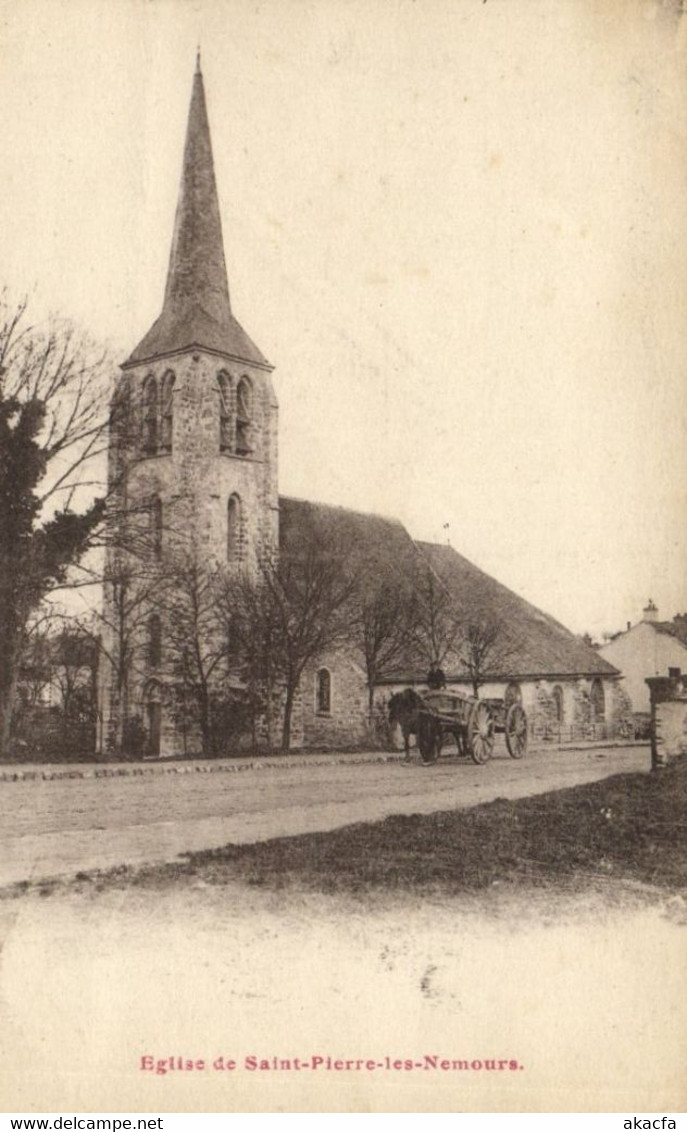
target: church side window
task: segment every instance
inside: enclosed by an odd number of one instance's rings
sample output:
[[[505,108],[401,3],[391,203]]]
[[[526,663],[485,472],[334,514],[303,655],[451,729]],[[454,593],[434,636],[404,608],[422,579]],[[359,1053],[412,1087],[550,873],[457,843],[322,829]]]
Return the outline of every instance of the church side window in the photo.
[[[142,431],[142,448],[148,454],[156,454],[158,445],[158,419],[157,386],[155,378],[151,375],[146,378],[143,385],[142,396],[143,408]]]
[[[162,411],[161,422],[160,449],[165,452],[171,452],[173,443],[173,403],[175,380],[175,375],[169,370],[163,377],[161,387],[161,407]]]
[[[158,496],[152,500],[150,511],[150,529],[152,548],[154,557],[158,559],[162,557],[163,508],[162,502]]]
[[[320,668],[316,675],[316,709],[318,714],[331,714],[331,672],[326,668]]]
[[[161,662],[161,620],[159,614],[152,614],[149,619],[148,624],[148,657],[150,666],[155,668],[159,666]]]
[[[219,442],[220,452],[230,452],[232,448],[231,425],[231,379],[224,371],[218,375],[219,397]]]
[[[564,719],[564,702],[563,691],[560,685],[556,685],[553,689],[552,693],[554,706],[555,719],[558,724],[562,723]]]
[[[122,445],[126,446],[129,442],[130,414],[130,392],[128,386],[121,383],[114,396],[112,404],[111,425],[113,433]]]
[[[250,451],[250,430],[252,414],[252,389],[250,381],[244,375],[239,382],[237,389],[236,438],[236,452],[240,455],[247,455]]]
[[[241,503],[238,495],[234,494],[228,499],[227,510],[227,559],[230,563],[238,560],[240,556],[241,516]]]
[[[603,684],[600,679],[595,678],[592,683],[591,690],[592,722],[605,722],[605,694]]]

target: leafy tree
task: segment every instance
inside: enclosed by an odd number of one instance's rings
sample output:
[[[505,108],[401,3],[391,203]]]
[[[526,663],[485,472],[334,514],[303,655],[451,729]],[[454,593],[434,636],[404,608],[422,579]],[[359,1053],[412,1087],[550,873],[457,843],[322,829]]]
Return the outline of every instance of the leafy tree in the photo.
[[[40,327],[29,323],[26,301],[12,305],[5,292],[0,295],[0,639],[4,642],[0,656],[0,756],[8,753],[21,659],[26,644],[29,621],[45,598],[67,583],[71,569],[91,546],[104,514],[104,500],[92,497],[96,482],[88,478],[94,460],[105,450],[107,431],[106,396],[106,356],[66,324],[55,321]]]

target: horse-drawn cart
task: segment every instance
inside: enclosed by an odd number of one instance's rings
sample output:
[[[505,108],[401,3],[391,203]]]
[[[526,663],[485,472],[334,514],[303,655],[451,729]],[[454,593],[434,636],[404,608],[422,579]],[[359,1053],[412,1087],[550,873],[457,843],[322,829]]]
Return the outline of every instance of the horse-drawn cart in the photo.
[[[460,755],[469,755],[476,764],[484,764],[492,757],[496,733],[503,733],[508,751],[512,758],[519,759],[525,755],[527,747],[527,717],[520,703],[513,703],[508,706],[501,700],[483,700],[458,692],[436,691],[420,695],[412,689],[407,689],[390,700],[390,719],[401,724],[408,754],[408,734],[415,734],[422,761],[430,764],[437,759],[448,735],[454,738]]]
[[[528,741],[528,725],[526,713],[521,704],[516,701],[506,705],[502,699],[486,699],[480,702],[486,703],[492,712],[494,719],[496,733],[504,733],[507,750],[510,756],[515,759],[520,759],[526,754]]]

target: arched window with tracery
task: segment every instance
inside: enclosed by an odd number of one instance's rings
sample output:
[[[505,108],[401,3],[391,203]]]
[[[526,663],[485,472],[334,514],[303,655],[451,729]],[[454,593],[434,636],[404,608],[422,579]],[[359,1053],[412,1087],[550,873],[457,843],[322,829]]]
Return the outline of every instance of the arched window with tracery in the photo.
[[[563,689],[558,684],[553,688],[552,695],[554,710],[555,721],[559,724],[563,723],[564,719],[564,700]]]
[[[154,557],[158,559],[161,558],[162,552],[163,516],[163,505],[160,497],[156,497],[151,501],[150,510],[150,530],[152,549]]]
[[[331,672],[325,667],[319,669],[316,675],[316,709],[318,714],[331,714]]]
[[[142,392],[142,448],[148,454],[156,454],[158,445],[158,417],[157,384],[154,376],[150,375],[144,381]]]
[[[250,432],[253,404],[252,387],[248,378],[244,376],[239,382],[237,388],[236,435],[236,452],[240,455],[246,455],[251,451]]]
[[[151,667],[156,668],[161,664],[161,646],[162,642],[161,627],[161,620],[159,615],[154,613],[150,617],[148,621],[148,659]]]
[[[605,722],[605,694],[603,684],[600,679],[596,678],[592,681],[591,692],[591,696],[592,716],[593,722]]]
[[[171,452],[173,444],[173,407],[175,376],[173,372],[169,371],[163,377],[161,385],[161,405],[162,409],[161,422],[160,449],[165,452]]]
[[[227,373],[223,371],[218,374],[219,400],[219,444],[220,452],[230,452],[232,448],[231,413],[231,379]]]
[[[240,558],[241,526],[241,502],[238,495],[234,494],[228,499],[227,510],[227,562],[235,562]]]

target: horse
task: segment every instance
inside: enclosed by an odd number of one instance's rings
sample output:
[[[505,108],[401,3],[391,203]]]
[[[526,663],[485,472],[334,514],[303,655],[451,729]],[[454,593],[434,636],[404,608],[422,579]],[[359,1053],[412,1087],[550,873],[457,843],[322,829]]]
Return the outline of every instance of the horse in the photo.
[[[418,736],[421,714],[424,702],[421,696],[411,688],[407,688],[402,691],[391,696],[388,705],[388,717],[390,726],[399,725],[402,731],[406,758],[410,757],[409,741],[411,735]]]
[[[432,712],[427,710],[427,703],[413,688],[408,688],[391,696],[388,705],[389,726],[400,725],[403,734],[406,759],[410,758],[409,743],[411,734],[417,737],[423,762],[428,763],[432,762],[440,755],[447,733],[451,733],[455,739],[458,755],[467,756],[469,752],[467,735],[464,727],[458,725],[454,728],[442,729],[438,722],[432,719]],[[424,737],[419,734],[424,720]],[[423,751],[423,738],[425,746]]]

